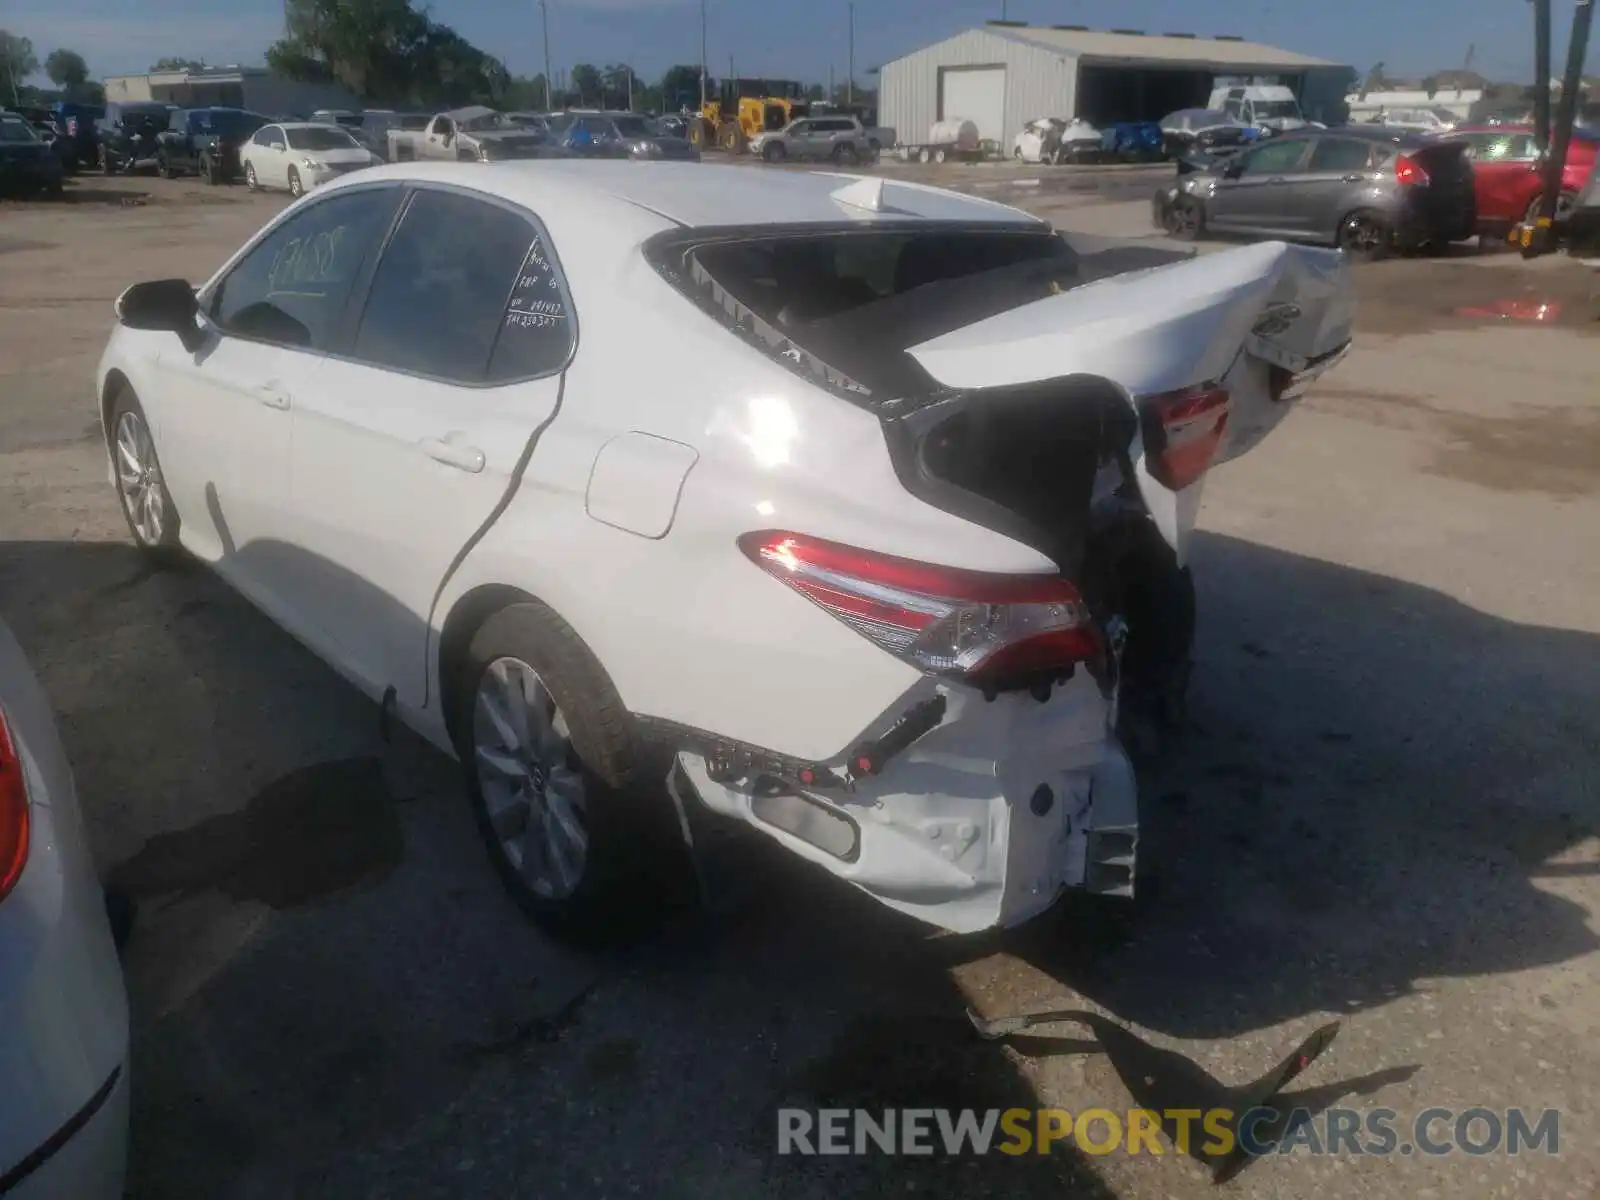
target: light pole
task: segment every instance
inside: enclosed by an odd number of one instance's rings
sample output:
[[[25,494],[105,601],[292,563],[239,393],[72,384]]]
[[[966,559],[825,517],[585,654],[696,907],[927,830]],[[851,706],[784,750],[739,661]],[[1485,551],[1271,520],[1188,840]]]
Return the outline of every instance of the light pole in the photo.
[[[547,0],[540,0],[544,61],[545,107],[547,112],[552,110],[550,47],[548,29],[548,9]]]
[[[853,89],[855,70],[854,45],[854,17],[855,5],[853,1],[848,4],[849,36],[848,65],[849,72],[847,80],[847,105],[853,105]]]
[[[707,101],[707,23],[706,0],[701,0],[701,52],[700,95],[701,107],[703,111]]]

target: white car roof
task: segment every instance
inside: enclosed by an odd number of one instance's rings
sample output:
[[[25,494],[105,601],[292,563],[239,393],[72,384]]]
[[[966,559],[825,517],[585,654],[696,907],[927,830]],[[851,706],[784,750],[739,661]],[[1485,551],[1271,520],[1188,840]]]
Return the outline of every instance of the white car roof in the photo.
[[[699,227],[921,220],[1037,227],[1045,223],[1027,213],[989,200],[889,178],[883,180],[880,207],[872,211],[838,199],[836,194],[863,177],[829,172],[798,172],[758,166],[730,166],[690,163],[543,159],[489,164],[407,163],[372,168],[335,185],[342,186],[388,178],[451,183],[493,195],[535,211],[554,200],[593,203],[608,200],[641,208],[682,226]]]

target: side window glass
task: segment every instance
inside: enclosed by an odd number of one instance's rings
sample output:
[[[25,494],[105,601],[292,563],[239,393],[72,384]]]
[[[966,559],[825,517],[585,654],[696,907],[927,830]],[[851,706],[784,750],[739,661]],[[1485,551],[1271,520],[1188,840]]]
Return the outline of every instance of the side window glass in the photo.
[[[1346,173],[1364,171],[1369,167],[1370,149],[1367,144],[1349,139],[1337,138],[1327,138],[1316,143],[1308,169],[1312,172]]]
[[[1255,176],[1265,174],[1282,174],[1297,170],[1305,149],[1306,142],[1301,139],[1283,141],[1274,141],[1252,152],[1242,166],[1243,176]]]
[[[500,206],[453,192],[418,190],[378,264],[352,353],[362,361],[466,384],[511,380],[554,371],[564,364],[571,345],[571,321],[559,273],[547,247],[526,218]]]
[[[226,333],[283,345],[315,350],[327,350],[335,338],[352,286],[387,231],[401,193],[399,187],[357,190],[318,202],[276,228],[231,270],[219,285],[210,304],[211,319]]]

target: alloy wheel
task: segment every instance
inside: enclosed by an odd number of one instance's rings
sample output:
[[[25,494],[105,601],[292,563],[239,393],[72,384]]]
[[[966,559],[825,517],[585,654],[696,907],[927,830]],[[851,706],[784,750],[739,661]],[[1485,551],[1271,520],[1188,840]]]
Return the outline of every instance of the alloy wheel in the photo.
[[[487,814],[506,860],[538,895],[557,900],[571,896],[582,883],[588,859],[587,795],[565,717],[536,670],[517,657],[501,657],[488,664],[476,692],[473,721],[474,767]]]
[[[141,415],[133,411],[123,411],[116,426],[116,469],[119,491],[138,538],[147,547],[161,544],[167,521],[166,504],[159,465],[152,437]]]

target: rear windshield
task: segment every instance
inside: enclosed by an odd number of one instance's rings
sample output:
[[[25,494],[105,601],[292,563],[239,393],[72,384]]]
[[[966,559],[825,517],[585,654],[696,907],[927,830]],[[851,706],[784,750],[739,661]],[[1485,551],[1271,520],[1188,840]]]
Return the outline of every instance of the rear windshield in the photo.
[[[726,323],[754,335],[775,356],[855,398],[882,401],[929,391],[934,383],[904,351],[937,336],[1084,282],[1075,253],[1051,231],[924,227],[892,229],[828,229],[763,236],[732,234],[701,241],[670,235],[651,244],[648,254],[678,287]]]
[[[647,137],[656,136],[656,132],[645,118],[634,116],[620,116],[614,119],[618,132],[624,137]]]
[[[297,150],[321,151],[359,149],[359,144],[341,128],[330,126],[321,128],[289,128],[286,132],[289,147]]]
[[[16,119],[0,119],[0,142],[16,143],[27,142],[35,142],[39,140],[32,128],[24,121]]]

